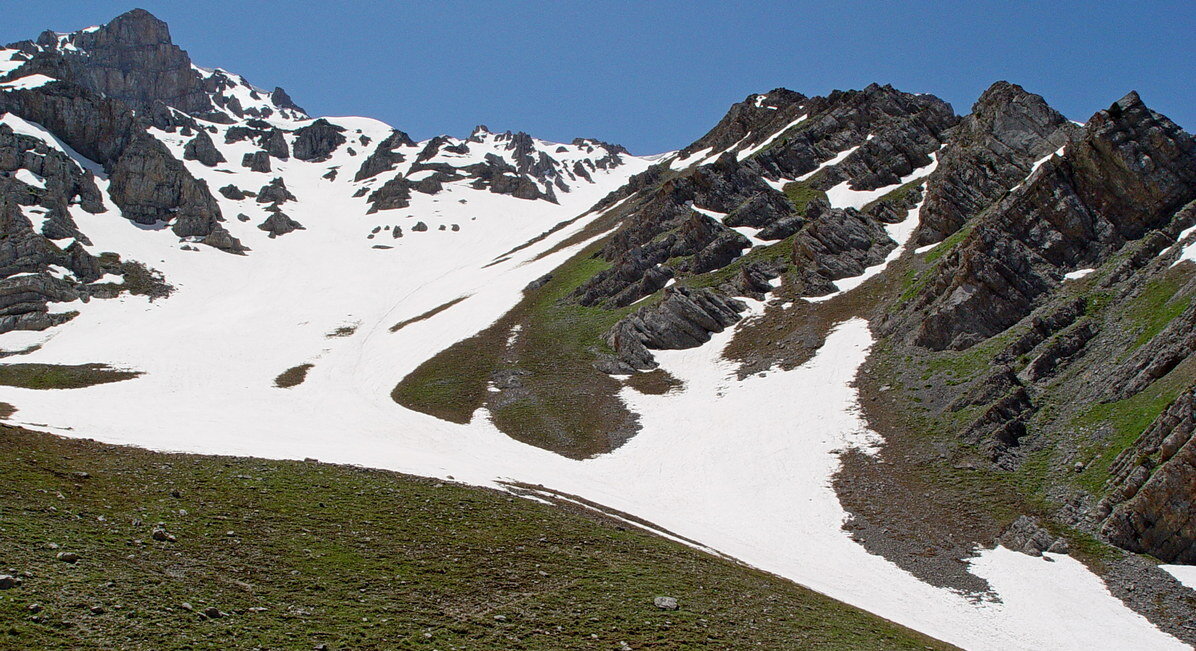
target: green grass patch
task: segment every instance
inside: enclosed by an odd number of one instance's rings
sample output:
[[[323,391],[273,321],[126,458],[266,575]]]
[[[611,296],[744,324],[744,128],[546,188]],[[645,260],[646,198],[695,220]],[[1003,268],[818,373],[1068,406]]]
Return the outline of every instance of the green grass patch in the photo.
[[[0,594],[0,649],[312,649],[542,649],[670,648],[944,649],[946,645],[792,583],[587,512],[554,507],[488,490],[354,467],[305,462],[155,453],[0,426],[0,536],[4,541],[4,572],[27,573],[21,585]],[[652,599],[665,594],[679,599],[678,611],[657,610]],[[151,531],[159,521],[178,541],[153,541]],[[59,551],[79,554],[76,564],[55,560]],[[200,613],[214,607],[222,616],[211,620]]]
[[[789,183],[784,186],[783,191],[786,196],[793,205],[795,214],[804,215],[809,203],[814,200],[819,199],[826,200],[826,192],[815,188],[810,185],[810,180],[798,182],[798,181]]]
[[[311,363],[305,363],[288,369],[275,378],[274,385],[279,388],[289,388],[297,386],[305,381],[308,371],[315,366]]]
[[[1094,404],[1075,420],[1075,426],[1093,432],[1107,425],[1112,435],[1103,441],[1094,437],[1089,437],[1092,442],[1086,452],[1091,456],[1082,472],[1074,477],[1078,485],[1096,495],[1102,495],[1109,479],[1109,468],[1118,455],[1135,444],[1138,439],[1153,422],[1180,394],[1196,380],[1196,362],[1189,359],[1134,396],[1114,402]]]
[[[648,372],[637,373],[627,378],[626,385],[646,395],[662,395],[679,389],[684,385],[681,381],[662,369],[656,369]]]
[[[951,350],[932,353],[926,364],[927,372],[931,374],[941,372],[946,373],[956,380],[967,380],[991,368],[995,357],[1009,345],[1015,335],[1011,329],[964,350],[958,351]]]
[[[0,364],[0,385],[42,390],[82,388],[95,385],[132,379],[142,374],[137,371],[115,369],[103,364],[66,365],[33,363],[14,363],[12,364]]]
[[[489,406],[496,426],[518,440],[580,459],[614,448],[619,442],[614,433],[634,426],[634,418],[616,397],[622,383],[592,368],[598,356],[612,352],[604,339],[605,333],[623,316],[660,300],[660,293],[620,309],[581,306],[567,298],[581,285],[611,265],[596,255],[603,243],[596,242],[554,270],[548,283],[527,292],[519,304],[487,329],[446,349],[414,370],[396,386],[391,397],[404,407],[463,424],[489,399],[488,383],[497,371],[514,371],[521,388],[518,396]],[[522,327],[511,345],[507,343],[514,326]]]
[[[1131,350],[1139,348],[1160,333],[1172,320],[1180,315],[1191,303],[1191,296],[1176,297],[1176,295],[1182,284],[1172,275],[1149,282],[1138,296],[1133,301],[1126,315],[1140,328],[1139,335],[1132,345]]]
[[[957,231],[945,239],[924,255],[924,261],[928,263],[934,263],[944,256],[967,238],[971,234],[975,227],[976,219],[974,219],[965,224]]]

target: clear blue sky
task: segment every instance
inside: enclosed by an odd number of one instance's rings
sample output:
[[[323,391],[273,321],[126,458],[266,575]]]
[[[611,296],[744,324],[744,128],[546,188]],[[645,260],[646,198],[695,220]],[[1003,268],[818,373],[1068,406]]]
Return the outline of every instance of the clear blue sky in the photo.
[[[1041,95],[1070,118],[1083,120],[1134,88],[1151,106],[1190,130],[1196,125],[1196,1],[1161,2],[927,2],[714,2],[710,1],[594,2],[375,2],[323,1],[253,2],[128,0],[8,2],[0,26],[0,42],[32,38],[45,28],[64,32],[103,22],[138,5],[169,22],[174,39],[199,65],[228,68],[262,87],[282,86],[314,115],[364,115],[381,119],[421,139],[441,133],[463,135],[480,122],[495,130],[521,130],[558,142],[582,135],[621,143],[640,155],[679,148],[700,136],[722,116],[729,105],[749,94],[783,86],[811,95],[878,82],[943,97],[962,115],[991,82],[1005,78]]]

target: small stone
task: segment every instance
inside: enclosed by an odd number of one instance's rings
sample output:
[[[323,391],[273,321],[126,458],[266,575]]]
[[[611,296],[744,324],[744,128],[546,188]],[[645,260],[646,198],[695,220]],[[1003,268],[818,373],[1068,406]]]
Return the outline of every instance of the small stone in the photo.
[[[495,615],[493,618],[494,620],[499,622],[503,622],[508,621],[506,617],[502,615]]]
[[[177,489],[172,489],[170,492],[171,497],[177,498],[181,498],[181,492]]]
[[[35,614],[40,613],[44,608],[38,603],[33,603],[28,606],[27,609],[30,613]]]
[[[154,528],[152,532],[152,538],[157,541],[168,542],[177,542],[177,538],[172,534],[171,534],[163,527],[159,526]]]
[[[667,596],[659,596],[654,599],[654,605],[658,608],[664,610],[677,610],[679,606],[676,598]]]
[[[88,479],[92,476],[89,473],[81,471],[77,471],[72,474],[77,479]]]
[[[17,586],[17,582],[16,578],[10,575],[4,574],[0,576],[0,590],[5,590],[10,589]]]
[[[203,610],[203,614],[211,619],[217,619],[223,617],[223,613],[215,607],[209,607]]]
[[[96,605],[90,607],[90,611],[92,614],[99,615],[104,613],[106,611],[102,606]]]
[[[80,557],[77,553],[71,552],[60,552],[55,556],[59,560],[68,563],[73,564],[79,561]]]
[[[1083,472],[1085,468],[1084,463],[1077,461],[1073,466],[1074,472],[1079,473]]]

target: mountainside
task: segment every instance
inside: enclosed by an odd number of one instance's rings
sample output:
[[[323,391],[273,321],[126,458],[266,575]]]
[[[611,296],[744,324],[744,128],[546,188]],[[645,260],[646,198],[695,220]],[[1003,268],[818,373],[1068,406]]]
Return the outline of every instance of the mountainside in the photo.
[[[157,449],[360,464],[491,487],[528,499],[574,505],[770,572],[950,643],[970,648],[1183,648],[1196,643],[1196,443],[1193,439],[1196,372],[1196,139],[1131,92],[1079,124],[1016,84],[996,81],[963,117],[941,99],[877,84],[815,98],[782,88],[748,96],[696,142],[663,156],[639,157],[599,139],[557,143],[479,126],[464,140],[443,135],[422,142],[369,117],[310,117],[280,87],[266,92],[230,71],[197,67],[150,13],[134,9],[105,25],[7,45],[0,53],[0,358],[0,412],[11,424]]]

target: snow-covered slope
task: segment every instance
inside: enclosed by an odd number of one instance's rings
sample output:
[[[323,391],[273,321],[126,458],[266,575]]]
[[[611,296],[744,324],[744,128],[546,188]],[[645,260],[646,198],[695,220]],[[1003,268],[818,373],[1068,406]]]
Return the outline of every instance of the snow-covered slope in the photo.
[[[156,269],[175,289],[167,299],[135,296],[52,303],[53,311],[78,311],[78,317],[43,331],[15,330],[0,335],[0,349],[23,352],[18,361],[57,364],[102,363],[143,373],[135,379],[71,390],[41,391],[3,387],[0,399],[18,408],[10,422],[60,433],[158,449],[351,463],[455,480],[548,496],[577,496],[650,522],[655,529],[785,577],[966,648],[1184,648],[1111,595],[1098,578],[1069,556],[1034,558],[1000,549],[978,552],[969,567],[994,589],[981,601],[925,583],[882,557],[870,554],[841,527],[847,515],[829,482],[846,447],[870,448],[877,440],[861,417],[853,380],[874,341],[865,321],[839,322],[815,358],[791,371],[776,369],[740,380],[722,353],[738,328],[728,328],[703,347],[657,352],[660,365],[685,385],[664,395],[619,394],[644,428],[631,442],[611,453],[578,462],[517,442],[496,429],[483,409],[462,426],[402,408],[390,398],[396,382],[439,352],[490,325],[520,300],[525,287],[606,234],[586,230],[611,210],[590,208],[653,162],[592,139],[563,144],[479,128],[466,139],[440,137],[418,143],[386,124],[363,117],[310,118],[277,90],[267,93],[230,73],[193,68],[214,110],[160,109],[148,132],[212,191],[227,232],[247,250],[242,256],[196,244],[204,239],[125,219],[111,195],[108,175],[35,124],[10,116],[4,120],[95,172],[105,212],[68,208],[91,254],[113,251]],[[724,152],[746,159],[801,122],[799,100],[777,109],[772,93],[758,96],[752,109],[777,112],[776,124],[664,159],[672,169],[711,164]],[[831,202],[858,207],[897,186],[864,195],[843,183]],[[920,216],[921,203],[887,233],[903,248]],[[86,55],[86,38],[61,34],[43,45]],[[304,382],[288,389],[274,386],[278,374],[310,363]],[[746,325],[763,312],[764,302],[750,299]],[[10,83],[38,81],[12,65]],[[841,278],[837,289],[850,292],[863,278]],[[0,68],[21,57],[12,50],[0,52]],[[40,180],[21,174],[16,181],[34,187]],[[900,181],[932,172],[934,162]]]

